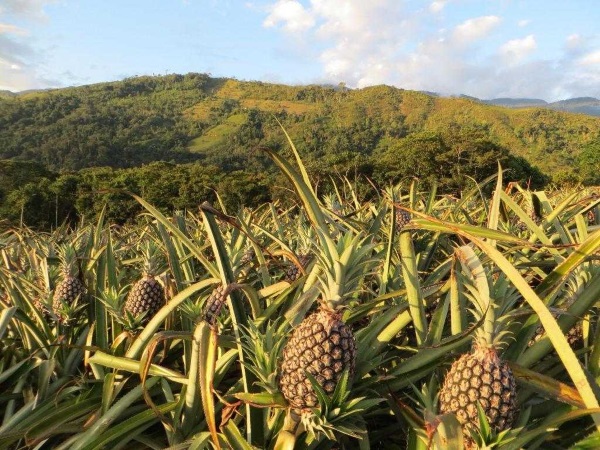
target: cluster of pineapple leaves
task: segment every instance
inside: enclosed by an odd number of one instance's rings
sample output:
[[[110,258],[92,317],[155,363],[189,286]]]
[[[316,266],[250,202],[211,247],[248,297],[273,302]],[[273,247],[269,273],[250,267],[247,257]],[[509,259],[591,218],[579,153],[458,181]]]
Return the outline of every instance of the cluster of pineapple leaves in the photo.
[[[345,178],[337,180],[338,189],[328,196],[319,195],[294,146],[289,161],[276,152],[267,152],[297,192],[293,206],[275,202],[233,212],[223,204],[202,204],[197,211],[167,215],[142,196],[130,196],[144,211],[136,224],[114,225],[102,211],[95,223],[83,222],[74,228],[64,226],[47,233],[24,228],[11,228],[0,234],[0,448],[93,449],[97,448],[372,449],[461,448],[462,432],[453,416],[440,415],[436,397],[444,375],[453,360],[469,350],[474,332],[490,325],[479,320],[471,300],[481,283],[489,287],[489,296],[497,321],[498,351],[514,372],[518,385],[518,419],[511,429],[499,433],[489,427],[483,412],[474,439],[483,448],[592,448],[599,435],[600,326],[597,311],[600,288],[600,198],[592,188],[545,192],[503,182],[502,169],[458,198],[420,189],[418,181],[364,194]],[[343,319],[354,331],[358,353],[354,374],[344,373],[330,397],[311,379],[320,406],[297,417],[279,391],[277,372],[290,331],[318,304],[327,276],[318,262],[303,266],[296,281],[284,281],[285,273],[307,250],[319,262],[319,236],[325,234],[335,241],[360,236],[368,240],[369,263],[351,276],[361,281],[344,298]],[[124,320],[122,308],[127,291],[143,274],[143,250],[150,241],[165,259],[158,276],[169,301],[143,327]],[[69,320],[59,320],[50,308],[53,290],[61,278],[57,249],[66,242],[77,250],[80,276],[87,293],[67,309]],[[228,295],[217,319],[207,323],[202,310],[217,286],[228,286]],[[476,284],[457,255],[465,248],[477,256],[479,276]],[[580,322],[583,340],[571,347],[563,334]],[[398,231],[395,224],[397,208],[410,212],[411,221]],[[545,331],[533,340],[541,323]]]

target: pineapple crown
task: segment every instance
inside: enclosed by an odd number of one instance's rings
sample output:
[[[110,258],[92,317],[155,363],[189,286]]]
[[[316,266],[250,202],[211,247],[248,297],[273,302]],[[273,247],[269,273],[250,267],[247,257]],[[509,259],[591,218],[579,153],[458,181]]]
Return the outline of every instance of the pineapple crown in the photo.
[[[76,277],[78,272],[78,268],[77,255],[76,251],[73,245],[69,244],[60,244],[58,251],[58,256],[60,261],[61,267],[62,272],[64,277]]]
[[[323,195],[323,201],[327,209],[336,213],[342,213],[342,204],[339,197],[333,192]]]
[[[159,247],[152,241],[146,241],[143,251],[143,271],[145,276],[149,277],[153,277],[157,275],[160,271],[162,264],[162,255],[160,254]]]
[[[374,260],[370,257],[374,246],[360,235],[354,235],[350,232],[340,235],[336,242],[319,232],[320,242],[324,244],[321,252],[317,254],[318,261],[321,268],[320,274],[321,284],[320,289],[324,303],[333,311],[343,306],[346,301],[347,297],[359,290],[360,283],[363,278],[371,269],[370,265]]]
[[[503,320],[496,317],[496,305],[492,298],[490,287],[490,282],[485,269],[478,256],[470,245],[465,245],[456,249],[455,254],[463,267],[463,271],[466,275],[467,279],[465,285],[467,289],[466,296],[473,303],[474,307],[472,311],[476,319],[484,321],[482,326],[475,329],[475,346],[482,348],[486,347],[491,348],[498,347],[502,338],[507,334],[501,330]]]

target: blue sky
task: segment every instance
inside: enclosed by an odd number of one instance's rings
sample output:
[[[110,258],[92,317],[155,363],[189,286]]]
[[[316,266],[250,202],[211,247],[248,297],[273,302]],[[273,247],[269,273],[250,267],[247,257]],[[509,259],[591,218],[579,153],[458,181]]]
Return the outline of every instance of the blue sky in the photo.
[[[379,84],[457,95],[464,94],[481,98],[512,97],[540,98],[550,101],[582,96],[600,97],[600,1],[592,0],[255,0],[0,0],[0,88],[14,91],[85,84],[116,80],[131,76],[172,73],[206,72],[216,76],[290,84],[344,83],[352,89]]]

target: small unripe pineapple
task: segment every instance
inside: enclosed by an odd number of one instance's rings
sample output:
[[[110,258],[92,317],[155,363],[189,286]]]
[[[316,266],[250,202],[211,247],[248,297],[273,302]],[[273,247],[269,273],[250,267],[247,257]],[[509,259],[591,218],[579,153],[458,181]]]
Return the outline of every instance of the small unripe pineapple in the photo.
[[[284,280],[290,283],[297,280],[302,274],[301,269],[295,264],[290,265],[286,271],[285,275]],[[298,255],[298,259],[303,271],[307,267],[311,259],[310,254],[306,253],[302,253]]]
[[[202,313],[201,318],[207,322],[212,326],[215,326],[217,318],[226,300],[228,294],[224,285],[219,285],[213,290],[211,294],[206,301]]]
[[[410,222],[412,218],[410,213],[407,211],[396,207],[395,212],[395,227],[397,232],[402,231]]]

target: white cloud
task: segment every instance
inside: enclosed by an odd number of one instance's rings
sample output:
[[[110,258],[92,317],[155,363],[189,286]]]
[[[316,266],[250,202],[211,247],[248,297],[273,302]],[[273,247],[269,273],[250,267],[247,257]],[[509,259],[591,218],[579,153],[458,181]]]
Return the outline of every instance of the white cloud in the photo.
[[[15,25],[9,24],[0,23],[0,34],[8,34],[19,35],[23,36],[29,34],[28,31]]]
[[[44,7],[49,4],[56,3],[58,0],[2,0],[2,4],[0,4],[0,14],[4,14],[22,16],[31,19],[45,19]]]
[[[566,46],[571,49],[580,47],[582,45],[583,41],[582,37],[578,34],[572,34],[567,37],[566,42]]]
[[[481,17],[466,20],[466,21],[456,27],[453,34],[453,38],[459,41],[465,42],[469,42],[483,38],[491,32],[495,28],[498,26],[501,20],[498,16],[489,15]]]
[[[440,13],[444,8],[446,3],[446,0],[436,0],[438,1],[433,1],[429,6],[429,11],[434,14]]]
[[[314,19],[309,11],[307,11],[301,3],[295,0],[280,0],[271,7],[269,16],[264,20],[263,25],[266,27],[274,27],[283,22],[283,29],[291,33],[306,30],[314,26]]]
[[[595,67],[597,71],[600,67],[600,50],[599,50],[592,52],[585,55],[581,58],[580,58],[578,62],[580,65],[587,66],[595,66]]]
[[[525,27],[531,23],[531,20],[528,19],[518,20],[517,25],[520,27]]]
[[[537,43],[533,35],[529,35],[521,39],[514,39],[507,42],[500,47],[500,52],[506,64],[515,64],[520,62],[537,48]]]
[[[498,97],[533,97],[554,100],[583,92],[587,95],[600,97],[600,52],[589,46],[594,42],[591,36],[584,38],[574,34],[565,39],[565,46],[561,55],[553,59],[536,59],[538,43],[534,34],[500,44],[496,43],[503,26],[503,20],[497,15],[473,17],[457,23],[452,21],[453,14],[435,14],[449,9],[451,2],[446,0],[431,0],[422,8],[407,0],[345,0],[318,0],[288,1],[278,0],[272,4],[265,26],[275,27],[302,38],[305,48],[318,51],[322,69],[322,77],[312,82],[338,83],[343,81],[350,87],[363,87],[376,84],[388,84],[407,89],[434,91],[444,94],[469,94],[483,99]],[[288,9],[286,15],[276,9],[286,4]],[[522,20],[517,24],[522,27],[529,24],[529,20]]]
[[[38,22],[47,20],[44,10],[44,6],[56,2],[53,0],[2,0],[0,7],[0,68],[0,89],[5,89],[16,91],[33,88],[43,88],[58,84],[54,81],[47,80],[41,75],[44,55],[35,49],[30,38],[29,30],[13,23],[17,18],[22,22]]]

